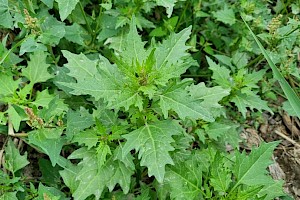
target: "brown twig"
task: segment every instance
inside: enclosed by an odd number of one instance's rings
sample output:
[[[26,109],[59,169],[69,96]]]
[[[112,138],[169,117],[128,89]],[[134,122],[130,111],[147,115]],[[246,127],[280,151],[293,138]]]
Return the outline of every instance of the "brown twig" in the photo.
[[[286,140],[290,142],[295,146],[299,148],[300,148],[300,144],[299,144],[295,141],[289,137],[282,133],[277,130],[275,130],[275,133],[280,136]]]

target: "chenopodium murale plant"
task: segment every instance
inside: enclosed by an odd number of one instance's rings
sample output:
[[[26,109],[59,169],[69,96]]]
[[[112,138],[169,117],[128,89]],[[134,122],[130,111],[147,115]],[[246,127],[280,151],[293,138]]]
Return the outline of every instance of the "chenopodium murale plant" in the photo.
[[[161,43],[151,42],[147,50],[137,31],[134,20],[132,20],[129,32],[125,35],[119,51],[115,51],[114,64],[100,54],[97,60],[90,60],[84,54],[77,55],[63,50],[63,55],[69,61],[65,65],[69,70],[68,75],[72,77],[77,81],[57,83],[72,89],[71,95],[90,95],[97,102],[104,102],[105,108],[112,112],[125,114],[130,125],[122,135],[117,139],[104,142],[99,140],[98,147],[94,148],[86,147],[82,147],[71,154],[69,159],[83,159],[75,168],[76,174],[76,184],[71,184],[67,177],[70,170],[63,170],[62,175],[63,179],[73,193],[73,197],[77,200],[84,199],[93,193],[98,200],[106,186],[111,192],[118,183],[125,194],[129,192],[132,177],[136,167],[133,161],[135,154],[139,161],[139,165],[147,168],[148,176],[154,176],[158,183],[163,183],[166,171],[166,166],[175,164],[172,156],[174,152],[179,151],[176,144],[175,138],[189,138],[179,121],[185,120],[214,122],[215,115],[210,110],[222,107],[217,103],[221,98],[211,99],[209,103],[205,99],[205,95],[196,95],[189,89],[192,85],[195,92],[198,85],[194,85],[192,80],[180,80],[180,76],[192,65],[196,64],[188,52],[189,47],[185,45],[191,33],[191,26],[178,33],[173,33]],[[203,82],[198,89],[209,90],[210,88],[203,87]],[[183,152],[186,148],[180,147]],[[189,141],[186,146],[189,147]]]

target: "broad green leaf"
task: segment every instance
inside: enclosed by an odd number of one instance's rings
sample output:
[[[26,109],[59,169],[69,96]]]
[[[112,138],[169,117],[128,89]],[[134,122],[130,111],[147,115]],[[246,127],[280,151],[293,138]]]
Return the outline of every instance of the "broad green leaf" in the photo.
[[[1,84],[0,91],[0,97],[3,96],[12,96],[15,92],[18,87],[20,81],[19,79],[15,81],[14,79],[13,81],[13,77],[11,74],[11,76],[3,74],[0,74],[0,86]]]
[[[39,106],[48,108],[49,104],[55,97],[55,96],[49,94],[49,93],[48,89],[46,89],[42,91],[37,91],[35,100],[32,102],[30,102],[30,104],[35,105],[36,107],[40,107]]]
[[[98,69],[96,67],[96,62],[90,60],[83,55],[78,55],[72,54],[66,51],[63,51],[64,56],[68,59],[69,63],[65,66],[69,68],[70,72],[68,75],[75,77],[77,79],[77,83],[64,83],[60,82],[59,84],[66,86],[73,89],[71,93],[76,95],[87,94],[92,95],[97,100],[103,97],[105,101],[108,102],[108,107],[116,109],[123,107],[128,110],[131,105],[134,105],[140,109],[142,109],[142,98],[139,94],[137,90],[133,89],[127,87],[128,83],[125,82],[124,74],[114,65],[110,64],[110,62],[105,58],[101,56],[100,57]]]
[[[193,98],[203,100],[202,103],[207,108],[211,107],[218,108],[222,107],[219,103],[224,97],[229,95],[230,93],[230,89],[225,89],[220,86],[216,86],[211,88],[207,87],[206,87],[204,83],[200,83],[196,85],[191,85],[188,89],[188,90],[190,94]]]
[[[43,44],[42,43],[38,43],[34,38],[35,37],[31,37],[27,38],[24,42],[22,42],[20,49],[19,55],[22,55],[27,52],[43,51],[47,51],[47,47]]]
[[[77,176],[77,180],[80,182],[78,187],[73,194],[74,199],[79,200],[85,200],[89,195],[94,195],[96,200],[100,198],[101,194],[105,187],[108,187],[111,192],[118,182],[124,193],[128,193],[132,174],[134,173],[132,166],[134,167],[133,162],[132,164],[133,157],[129,154],[123,159],[128,160],[132,163],[131,166],[117,159],[122,156],[115,155],[110,157],[106,163],[100,167],[97,166],[97,162],[98,162],[96,154],[94,150],[87,151],[85,148],[81,148],[81,150],[74,153],[69,157],[70,159],[77,158],[84,158],[78,165],[83,167]],[[119,152],[118,148],[115,152]]]
[[[200,100],[197,100],[191,97],[185,89],[184,90],[185,83],[180,83],[182,84],[175,84],[167,88],[165,92],[159,95],[158,95],[160,99],[159,103],[160,107],[161,108],[165,118],[169,117],[168,116],[168,111],[171,110],[175,111],[181,119],[185,119],[187,117],[195,120],[200,119],[202,119],[210,122],[214,121],[214,119],[211,114],[205,107],[205,105],[202,105]]]
[[[242,17],[243,20],[245,24],[249,30],[255,41],[259,47],[262,53],[266,59],[270,66],[273,72],[274,78],[278,80],[281,87],[287,97],[289,102],[299,118],[300,118],[300,100],[296,93],[295,92],[285,79],[281,73],[277,68],[268,54],[261,43],[260,42],[249,26],[246,22],[244,18]]]
[[[59,21],[54,17],[48,14],[49,15],[44,16],[45,19],[41,25],[42,33],[38,38],[39,41],[44,44],[54,46],[59,44],[60,40],[64,37],[66,32],[64,23]]]
[[[66,142],[65,138],[61,137],[62,131],[64,130],[56,128],[49,129],[43,128],[45,129],[40,129],[32,131],[28,133],[29,143],[34,145],[40,148],[45,153],[49,156],[52,166],[55,166],[58,161],[62,147],[65,143]]]
[[[80,106],[80,110],[72,111],[74,110],[69,110],[69,112],[67,114],[67,125],[66,134],[68,138],[68,139],[72,139],[75,135],[79,134],[79,138],[83,137],[80,134],[85,134],[85,132],[82,133],[83,130],[87,128],[88,128],[94,124],[94,120],[92,114],[89,113],[85,108],[81,107]]]
[[[222,22],[231,26],[231,25],[235,24],[236,20],[233,9],[225,7],[223,10],[220,10],[216,12],[211,13],[213,14],[213,15],[217,20]]]
[[[262,100],[261,99],[258,95],[247,95],[238,93],[238,94],[231,99],[231,102],[234,102],[238,109],[242,114],[245,118],[246,117],[247,107],[248,107],[252,110],[256,109],[261,112],[264,110],[268,111],[271,113],[273,113],[271,109],[268,106],[266,101]]]
[[[231,190],[232,191],[241,184],[252,186],[269,183],[272,180],[271,177],[266,175],[267,173],[266,168],[272,163],[270,159],[273,153],[274,148],[275,149],[279,142],[272,142],[270,143],[262,143],[259,148],[254,148],[250,154],[246,156],[245,152],[241,153],[236,153],[236,162],[234,168],[233,173],[236,178],[236,182],[234,186]]]
[[[10,139],[9,138],[8,143],[5,149],[5,168],[13,173],[14,173],[28,165],[29,163],[27,159],[27,153],[26,153],[22,156],[20,155],[19,150],[15,147],[14,142]]]
[[[39,196],[35,199],[38,200],[49,200],[47,199],[56,200],[66,200],[69,198],[66,198],[64,193],[57,189],[53,187],[49,187],[45,186],[41,183],[40,182],[38,189],[38,194]]]
[[[215,157],[215,159],[211,166],[210,179],[210,183],[212,187],[213,185],[214,190],[220,192],[220,194],[226,194],[227,190],[229,187],[231,182],[232,182],[230,170],[226,169],[224,165],[224,160],[222,159],[227,159],[218,154]]]
[[[155,69],[157,70],[158,76],[155,81],[161,85],[165,85],[170,78],[178,77],[187,70],[187,68],[191,65],[190,61],[186,62],[183,58],[185,58],[190,55],[185,51],[191,47],[185,45],[186,41],[188,40],[191,33],[191,26],[178,33],[171,33],[171,35],[159,45],[155,46],[154,59],[155,57]]]
[[[134,17],[131,21],[129,33],[125,36],[125,40],[120,44],[122,45],[121,48],[122,50],[120,54],[122,57],[124,62],[125,62],[130,65],[135,63],[136,61],[141,64],[145,60],[146,56],[146,52],[144,48],[145,42],[142,42],[141,38],[138,34],[136,27],[135,20],[135,18]]]
[[[233,125],[224,123],[218,122],[213,122],[206,126],[205,129],[206,134],[207,132],[208,137],[216,141],[218,140],[218,138],[223,136],[233,127],[231,126]]]
[[[0,25],[4,27],[5,28],[12,28],[13,24],[13,20],[12,16],[11,16],[9,11],[10,9],[8,5],[8,0],[0,0]]]
[[[247,53],[243,52],[241,52],[237,51],[232,57],[232,63],[239,69],[240,69],[246,66],[248,63],[249,58]]]
[[[59,173],[64,182],[64,183],[70,190],[72,194],[73,194],[76,189],[78,188],[79,182],[79,181],[75,179],[77,178],[76,176],[79,172],[80,171],[80,167],[73,165],[71,165],[69,166],[63,170],[59,171]]]
[[[4,194],[0,196],[0,200],[18,200],[17,195],[16,197],[17,192],[5,192]]]
[[[182,132],[182,128],[177,122],[173,121],[165,120],[166,121],[155,122],[150,124],[146,123],[145,125],[138,129],[130,133],[122,136],[127,140],[123,148],[123,157],[125,157],[130,151],[134,149],[139,152],[138,157],[141,160],[140,164],[147,167],[149,176],[153,176],[154,175],[158,182],[163,182],[165,171],[165,165],[170,164],[174,164],[172,159],[169,154],[170,151],[174,151],[174,147],[170,144],[175,141],[173,140],[172,135],[180,135]]]
[[[174,166],[167,167],[164,182],[160,185],[161,189],[160,190],[166,188],[168,193],[170,193],[170,198],[177,200],[190,200],[203,199],[202,184],[202,165],[195,160],[192,155],[189,160],[182,162],[176,162]]]
[[[264,200],[271,200],[275,199],[275,198],[280,196],[284,196],[286,195],[283,190],[282,187],[283,189],[284,180],[272,180],[274,181],[269,181],[271,182],[264,187],[264,188],[259,191],[259,196],[264,196]]]
[[[94,146],[98,143],[98,139],[97,132],[95,130],[89,129],[90,130],[82,131],[75,133],[74,137],[72,141],[72,142],[76,142],[80,145],[83,144],[89,148],[87,149],[89,149]],[[83,128],[81,127],[83,126],[79,127],[79,130]],[[77,132],[77,130],[75,131]],[[74,132],[74,129],[73,130]]]
[[[47,70],[50,65],[46,63],[46,59],[47,55],[45,52],[39,51],[35,51],[30,57],[30,61],[28,62],[28,66],[24,69],[22,70],[22,74],[27,77],[32,85],[39,82],[44,82],[53,77]]]
[[[260,71],[255,71],[251,73],[245,73],[243,80],[243,84],[247,87],[252,88],[256,88],[260,87],[256,84],[260,81],[263,80],[263,77],[266,71],[267,70],[258,70]]]
[[[55,0],[58,4],[60,17],[62,22],[63,21],[64,21],[75,8],[76,6],[79,1],[80,0]]]
[[[227,89],[232,87],[231,86],[232,84],[230,80],[232,79],[230,75],[230,70],[225,67],[221,66],[220,66],[217,64],[211,59],[207,56],[206,58],[209,66],[209,69],[213,71],[212,79],[214,79],[214,82]]]
[[[85,45],[83,35],[87,35],[87,34],[84,28],[83,28],[79,25],[76,23],[74,23],[70,26],[66,26],[65,29],[66,32],[65,37],[68,41],[70,41],[74,43],[76,43],[83,46]]]

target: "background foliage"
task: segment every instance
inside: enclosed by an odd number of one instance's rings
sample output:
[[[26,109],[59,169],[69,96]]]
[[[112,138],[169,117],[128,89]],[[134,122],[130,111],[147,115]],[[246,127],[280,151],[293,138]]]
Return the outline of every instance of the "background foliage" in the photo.
[[[262,143],[248,152],[239,147],[243,142],[239,135],[248,120],[257,120],[263,112],[275,113],[285,109],[291,116],[300,116],[297,107],[299,88],[299,23],[300,1],[277,1],[277,3],[261,0],[218,1],[214,0],[167,1],[163,0],[106,0],[102,1],[88,0],[0,0],[0,24],[1,30],[0,59],[0,129],[3,145],[0,155],[1,161],[0,199],[143,199],[272,199],[276,197],[291,198],[282,190],[283,180],[273,180],[266,169],[272,163],[271,156],[279,142]],[[244,21],[248,24],[264,46],[249,31]],[[278,98],[289,99],[282,104],[278,104]],[[281,90],[282,80],[287,80]],[[293,91],[293,101],[289,96]],[[264,61],[265,55],[269,64]],[[278,73],[281,78],[278,84]]]

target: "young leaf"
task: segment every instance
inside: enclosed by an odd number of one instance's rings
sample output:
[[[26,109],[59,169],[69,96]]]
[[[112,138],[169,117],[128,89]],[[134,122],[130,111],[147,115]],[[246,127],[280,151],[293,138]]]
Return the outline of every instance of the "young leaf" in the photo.
[[[220,66],[217,64],[211,59],[207,56],[206,58],[209,65],[209,69],[213,71],[212,79],[213,77],[214,81],[215,82],[224,88],[231,88],[231,84],[230,79],[231,81],[230,70],[225,67],[221,66]]]
[[[30,55],[30,60],[28,63],[28,67],[22,70],[22,74],[27,77],[32,85],[39,82],[44,82],[49,79],[53,77],[53,76],[49,74],[47,70],[50,65],[48,64],[46,64],[46,59],[47,55],[45,52],[41,51],[37,51]]]
[[[10,9],[8,5],[8,0],[0,0],[0,25],[6,28],[12,28],[13,24],[13,20],[12,16],[11,16],[9,11]]]
[[[262,143],[260,147],[256,149],[253,149],[249,156],[246,155],[245,152],[241,153],[236,153],[236,162],[233,171],[233,173],[236,178],[236,182],[234,186],[231,190],[232,191],[237,187],[242,184],[248,185],[251,186],[266,184],[270,182],[271,179],[272,178],[266,175],[266,170],[267,166],[271,164],[270,158],[271,158],[273,151],[278,144],[280,142],[272,142],[270,143]]]
[[[235,96],[231,99],[232,103],[233,101],[238,108],[238,109],[242,114],[245,118],[246,116],[247,108],[245,107],[249,107],[252,111],[254,108],[259,110],[261,113],[261,110],[266,110],[270,112],[271,113],[273,113],[271,109],[268,106],[266,101],[262,100],[261,99],[260,97],[254,94],[255,95],[248,95],[237,93],[239,94]]]
[[[58,4],[60,17],[61,19],[61,21],[63,21],[67,18],[70,13],[71,15],[72,10],[74,10],[76,6],[79,1],[80,0],[55,0]]]
[[[195,120],[200,119],[202,119],[210,122],[214,121],[214,119],[210,113],[204,106],[200,100],[196,100],[191,97],[185,89],[186,83],[182,82],[184,83],[178,84],[174,84],[165,90],[167,91],[163,93],[159,95],[158,95],[160,99],[159,103],[160,107],[161,108],[165,118],[169,117],[168,116],[168,111],[170,110],[174,110],[178,115],[181,119],[185,119],[187,117]]]
[[[147,123],[142,127],[130,133],[122,136],[127,140],[123,148],[123,158],[133,149],[140,153],[138,156],[141,161],[141,166],[145,166],[148,168],[148,172],[149,176],[154,175],[158,182],[162,182],[164,178],[166,164],[174,164],[173,161],[168,152],[173,151],[174,149],[171,144],[174,140],[173,141],[172,135],[177,135],[181,134],[183,130],[179,124],[174,121],[166,120],[149,124]]]
[[[5,168],[13,173],[17,172],[18,170],[23,168],[24,167],[30,163],[27,160],[27,153],[24,154],[26,155],[21,156],[18,149],[15,147],[14,142],[10,139],[9,138],[8,143],[5,149]]]

